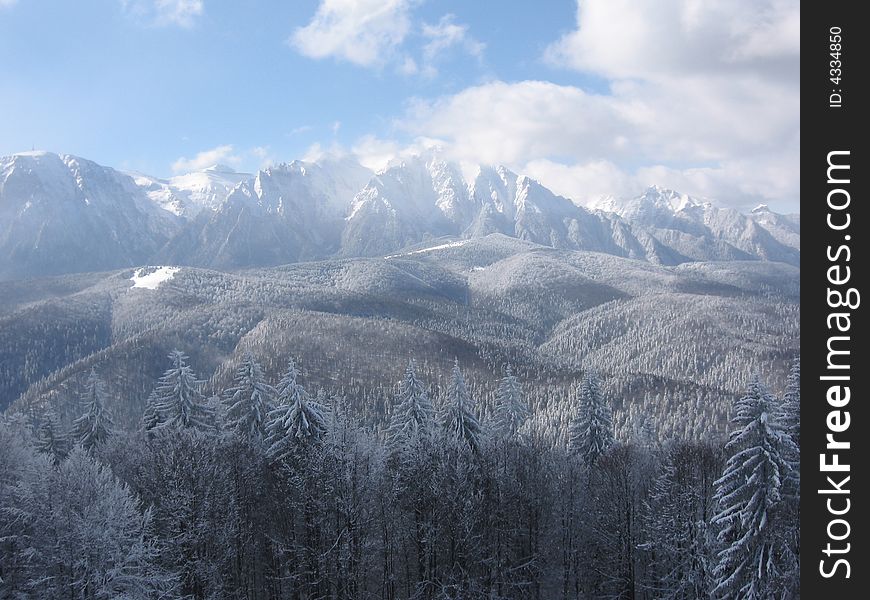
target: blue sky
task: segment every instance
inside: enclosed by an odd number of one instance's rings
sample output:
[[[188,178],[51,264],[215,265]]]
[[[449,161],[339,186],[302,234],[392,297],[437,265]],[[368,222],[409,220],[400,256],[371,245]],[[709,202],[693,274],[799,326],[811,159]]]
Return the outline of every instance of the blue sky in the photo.
[[[325,152],[352,152],[375,169],[391,157],[436,144],[462,163],[500,162],[539,178],[558,192],[584,201],[606,192],[624,196],[655,182],[740,207],[763,201],[782,209],[797,210],[799,138],[797,2],[744,0],[700,9],[692,0],[550,0],[546,2],[463,2],[426,0],[322,0],[221,2],[214,0],[91,0],[83,3],[46,0],[0,0],[0,55],[5,57],[0,85],[0,155],[35,148],[80,155],[107,165],[165,176],[220,160],[242,170]]]

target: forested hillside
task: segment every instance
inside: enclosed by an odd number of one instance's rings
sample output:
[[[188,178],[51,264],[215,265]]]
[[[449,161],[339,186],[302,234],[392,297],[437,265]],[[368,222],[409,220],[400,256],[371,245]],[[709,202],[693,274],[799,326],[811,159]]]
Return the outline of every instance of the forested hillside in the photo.
[[[236,358],[250,349],[272,379],[277,377],[289,356],[297,358],[310,384],[347,397],[352,413],[369,425],[381,424],[394,382],[409,358],[416,358],[435,395],[444,391],[454,359],[461,360],[482,410],[491,410],[501,365],[509,363],[525,382],[537,432],[562,443],[579,373],[592,367],[605,375],[606,392],[614,399],[615,423],[619,436],[635,428],[641,415],[653,421],[663,436],[697,439],[704,434],[723,436],[730,404],[753,372],[781,389],[788,362],[798,353],[799,277],[796,267],[755,261],[704,263],[665,267],[597,253],[555,250],[496,234],[482,239],[450,242],[385,258],[333,260],[227,273],[184,267],[151,287],[135,287],[137,270],[0,284],[5,314],[0,315],[0,400],[14,412],[40,415],[49,405],[67,423],[78,413],[78,397],[92,368],[105,380],[119,428],[133,428],[171,348],[184,350],[205,380],[203,393],[216,394],[228,383]]]
[[[278,380],[270,379],[250,352],[239,359],[228,386],[218,397],[206,398],[186,355],[172,352],[133,433],[117,432],[103,380],[92,370],[85,383],[79,415],[68,428],[49,411],[33,432],[22,415],[6,417],[0,427],[0,589],[7,598],[383,598],[636,598],[789,598],[797,596],[798,525],[799,362],[792,366],[784,394],[775,397],[755,378],[732,408],[730,441],[664,440],[648,422],[625,440],[614,435],[611,401],[598,373],[587,370],[577,386],[577,398],[564,429],[569,443],[554,445],[533,431],[523,381],[504,368],[491,412],[481,417],[481,405],[456,360],[443,395],[434,399],[414,361],[408,362],[393,391],[384,425],[371,429],[352,416],[345,397],[306,386],[291,359]]]

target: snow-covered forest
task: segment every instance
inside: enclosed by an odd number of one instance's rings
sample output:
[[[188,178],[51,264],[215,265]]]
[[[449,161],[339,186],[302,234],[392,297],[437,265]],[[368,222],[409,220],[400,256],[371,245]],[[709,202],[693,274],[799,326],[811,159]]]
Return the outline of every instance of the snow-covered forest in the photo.
[[[731,406],[730,439],[691,440],[661,436],[651,422],[641,422],[630,432],[615,433],[611,398],[600,374],[586,369],[578,380],[568,429],[555,442],[529,425],[533,415],[520,378],[505,364],[492,405],[483,410],[458,360],[445,386],[434,388],[412,359],[392,387],[392,401],[381,425],[360,421],[346,396],[306,385],[307,375],[290,359],[280,378],[271,382],[253,354],[245,352],[234,365],[230,386],[209,398],[186,355],[173,351],[148,400],[135,433],[123,432],[113,418],[106,385],[94,369],[82,387],[77,418],[63,421],[51,412],[35,420],[20,412],[7,413],[0,425],[0,595],[4,598],[192,598],[196,599],[601,598],[661,599],[798,597],[799,360],[794,361],[780,394],[771,393],[759,379],[748,377],[744,394]]]

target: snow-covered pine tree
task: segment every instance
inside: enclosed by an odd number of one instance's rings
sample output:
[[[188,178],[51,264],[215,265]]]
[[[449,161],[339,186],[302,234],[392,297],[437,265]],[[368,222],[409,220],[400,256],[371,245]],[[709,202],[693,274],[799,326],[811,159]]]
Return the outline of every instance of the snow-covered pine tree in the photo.
[[[290,358],[287,370],[278,385],[275,407],[269,414],[266,444],[270,456],[275,460],[283,460],[289,457],[299,444],[320,440],[327,430],[326,408],[315,400],[311,399],[304,387],[298,381],[299,374],[294,361]]]
[[[241,364],[236,371],[234,378],[235,385],[225,391],[226,420],[225,427],[241,436],[257,441],[265,439],[267,432],[268,415],[271,410],[276,391],[272,386],[267,383],[262,368],[251,352],[245,352]]]
[[[504,375],[500,381],[497,391],[495,408],[493,418],[493,425],[496,432],[503,436],[515,436],[520,428],[525,422],[529,415],[529,410],[523,398],[522,387],[513,372],[509,364],[504,367]]]
[[[656,432],[655,424],[652,418],[646,414],[642,414],[637,421],[632,432],[632,440],[638,447],[650,450],[655,448],[658,442],[658,438]]]
[[[718,539],[722,547],[718,555],[714,573],[716,580],[714,596],[722,598],[739,598],[749,600],[790,597],[786,575],[795,572],[795,557],[789,545],[791,527],[782,494],[784,482],[790,477],[791,466],[786,457],[797,449],[784,428],[776,400],[755,377],[750,384],[746,394],[735,403],[732,421],[734,428],[725,447],[729,457],[722,476],[716,481],[718,510],[711,522],[719,528]]]
[[[647,541],[644,546],[650,553],[655,580],[656,600],[685,600],[708,597],[714,585],[712,578],[712,566],[715,556],[715,537],[710,522],[713,512],[713,488],[706,483],[716,478],[721,470],[717,447],[703,443],[677,441],[668,446],[664,453],[664,463],[652,486],[645,510]]]
[[[35,444],[38,450],[47,455],[57,464],[65,458],[70,451],[69,435],[63,428],[57,415],[53,410],[49,409],[46,413],[37,432]]]
[[[783,423],[787,431],[797,446],[800,447],[800,357],[798,356],[792,363],[788,377],[782,405],[783,413]]]
[[[444,411],[442,422],[447,432],[460,440],[467,442],[473,450],[478,448],[481,431],[481,426],[473,411],[473,402],[467,389],[465,381],[458,364],[458,360],[456,358],[447,391],[447,401]]]
[[[579,411],[569,428],[569,451],[574,454],[579,455],[587,466],[592,466],[614,443],[611,409],[601,390],[598,375],[591,371],[584,376],[579,389]]]
[[[85,409],[85,413],[76,419],[73,424],[73,433],[76,442],[86,450],[90,450],[105,441],[112,435],[114,424],[105,406],[107,394],[105,384],[92,368],[85,385],[85,392],[82,399]]]
[[[209,430],[213,428],[213,415],[199,390],[201,382],[197,380],[195,374],[190,366],[186,364],[187,356],[177,350],[173,350],[169,355],[172,365],[160,379],[156,390],[155,406],[160,418],[159,428],[194,428],[202,430]]]
[[[780,409],[783,427],[794,443],[784,455],[791,468],[790,474],[784,479],[782,493],[785,506],[784,510],[787,529],[792,535],[790,542],[795,556],[799,556],[800,547],[800,401],[800,356],[794,359],[791,366]],[[796,561],[793,566],[794,571],[784,576],[799,579],[799,565]]]
[[[391,453],[399,452],[411,440],[418,436],[430,432],[434,419],[434,409],[426,391],[424,383],[417,378],[415,361],[411,358],[405,370],[404,377],[399,385],[399,391],[396,398],[397,402],[390,420],[386,436],[386,443]]]
[[[157,405],[157,396],[156,389],[149,394],[142,418],[142,428],[147,434],[151,435],[155,429],[157,429],[161,421],[161,417]]]

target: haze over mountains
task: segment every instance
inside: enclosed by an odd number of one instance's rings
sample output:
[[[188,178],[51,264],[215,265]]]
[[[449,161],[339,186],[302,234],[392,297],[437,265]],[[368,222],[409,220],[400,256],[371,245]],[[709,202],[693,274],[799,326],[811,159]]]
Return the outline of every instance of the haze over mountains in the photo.
[[[349,158],[328,157],[316,162],[295,161],[245,175],[222,165],[164,180],[138,173],[124,173],[78,157],[41,152],[28,152],[0,158],[0,280],[114,269],[146,264],[171,264],[223,269],[271,266],[314,259],[387,255],[441,238],[478,238],[497,233],[558,249],[594,251],[668,266],[694,261],[765,260],[800,265],[800,216],[777,214],[762,206],[748,215],[654,186],[637,198],[605,198],[587,208],[555,194],[540,183],[501,166],[481,166],[472,180],[466,182],[459,167],[433,154],[397,161],[375,174]]]

